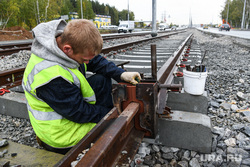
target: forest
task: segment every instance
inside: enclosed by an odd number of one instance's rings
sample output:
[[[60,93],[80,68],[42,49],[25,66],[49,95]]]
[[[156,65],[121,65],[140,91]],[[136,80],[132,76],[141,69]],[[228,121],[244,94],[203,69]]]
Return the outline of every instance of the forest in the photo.
[[[222,11],[221,12],[221,18],[228,22],[233,28],[240,28],[241,26],[242,21],[243,17],[244,5],[245,0],[225,0],[225,5]],[[244,29],[248,29],[249,25],[250,17],[250,0],[246,0],[245,11],[244,16],[244,22],[245,24],[243,26]]]
[[[22,27],[28,30],[30,30],[40,23],[49,21],[57,19],[62,15],[68,15],[70,20],[72,17],[71,13],[77,13],[79,18],[81,18],[81,1],[82,1],[82,11],[84,19],[94,19],[96,14],[107,15],[111,16],[111,25],[118,25],[120,20],[127,20],[128,14],[127,16],[128,10],[118,11],[113,5],[112,7],[106,4],[101,4],[96,0],[4,0],[0,0],[0,28],[3,29],[7,27],[18,26]],[[134,21],[134,13],[131,11],[129,11],[129,19]]]

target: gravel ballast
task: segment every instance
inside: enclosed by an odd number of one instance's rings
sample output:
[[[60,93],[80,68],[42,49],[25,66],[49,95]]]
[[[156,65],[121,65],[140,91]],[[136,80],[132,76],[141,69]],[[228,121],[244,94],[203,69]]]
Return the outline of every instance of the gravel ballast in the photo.
[[[208,72],[205,89],[208,94],[209,106],[208,111],[208,115],[211,119],[213,136],[212,150],[212,154],[202,154],[194,151],[177,148],[171,148],[158,145],[154,145],[144,142],[141,147],[145,150],[146,154],[138,153],[130,166],[143,167],[166,167],[170,166],[189,167],[221,167],[245,167],[250,166],[250,101],[250,73],[249,69],[250,55],[249,47],[243,47],[249,45],[249,41],[226,36],[218,37],[214,37],[208,34],[193,29],[187,31],[194,32],[194,40],[197,40],[203,53],[207,50],[204,62]],[[42,148],[36,143],[35,134],[28,120],[16,118],[10,116],[0,115],[0,137],[4,139],[38,148]],[[19,59],[27,62],[28,58],[25,56]],[[14,66],[10,63],[6,63],[9,65],[8,69]],[[5,69],[1,65],[1,70]],[[19,56],[11,56],[15,58]],[[20,63],[18,66],[22,66]]]

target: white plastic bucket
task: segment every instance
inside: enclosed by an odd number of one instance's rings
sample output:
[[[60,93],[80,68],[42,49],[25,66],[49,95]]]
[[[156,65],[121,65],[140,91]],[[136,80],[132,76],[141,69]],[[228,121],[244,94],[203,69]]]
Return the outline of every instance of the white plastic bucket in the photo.
[[[184,91],[190,94],[195,95],[202,95],[204,92],[205,84],[207,75],[207,71],[205,72],[196,72],[188,71],[184,69],[183,71],[184,79]]]

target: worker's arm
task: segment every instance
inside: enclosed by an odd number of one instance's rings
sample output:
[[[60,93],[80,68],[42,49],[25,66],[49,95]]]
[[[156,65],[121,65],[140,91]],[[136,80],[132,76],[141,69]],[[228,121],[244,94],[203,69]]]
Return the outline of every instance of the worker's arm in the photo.
[[[115,79],[118,82],[122,81],[120,77],[123,72],[125,72],[126,71],[121,68],[117,67],[114,63],[109,61],[105,58],[100,55],[96,55],[87,65],[87,71],[90,71],[96,73],[101,74],[108,77]],[[81,66],[84,68],[82,65]]]
[[[101,74],[108,77],[115,79],[117,82],[124,81],[129,82],[133,84],[137,84],[141,79],[140,74],[137,72],[126,72],[121,68],[117,67],[114,63],[109,61],[100,55],[96,55],[87,65],[87,70],[96,73]],[[84,68],[82,64],[82,68]]]
[[[53,80],[47,84],[37,89],[37,96],[44,101],[55,111],[67,119],[78,123],[84,123],[91,122],[96,123],[100,121],[111,109],[112,108],[108,108],[98,105],[92,105],[84,101],[83,97],[80,90],[76,85],[72,84],[71,84],[62,78],[60,77]]]

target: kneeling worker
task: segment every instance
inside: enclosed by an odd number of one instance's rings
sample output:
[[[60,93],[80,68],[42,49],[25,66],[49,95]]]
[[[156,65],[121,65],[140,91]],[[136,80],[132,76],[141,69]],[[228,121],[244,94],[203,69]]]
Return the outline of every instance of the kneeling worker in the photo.
[[[32,30],[34,38],[31,50],[32,53],[24,73],[23,81],[22,85],[24,89],[27,102],[27,106],[30,120],[37,137],[39,144],[48,150],[59,153],[64,154],[81,140],[113,107],[113,102],[111,92],[112,87],[111,78],[119,82],[124,81],[136,84],[135,78],[141,79],[138,72],[126,72],[122,69],[117,67],[113,62],[109,62],[99,54],[102,50],[103,42],[102,38],[98,30],[92,22],[84,19],[71,20],[68,24],[63,20],[57,20],[39,24]],[[84,76],[87,70],[95,74],[88,78]]]

